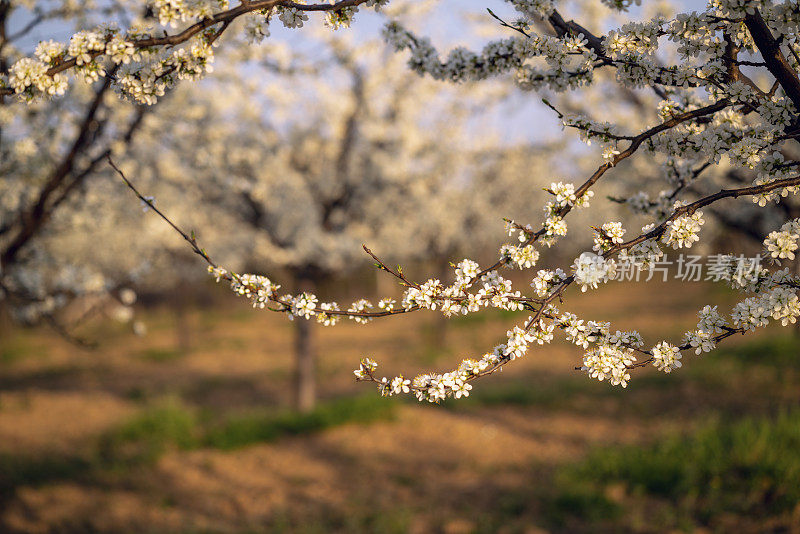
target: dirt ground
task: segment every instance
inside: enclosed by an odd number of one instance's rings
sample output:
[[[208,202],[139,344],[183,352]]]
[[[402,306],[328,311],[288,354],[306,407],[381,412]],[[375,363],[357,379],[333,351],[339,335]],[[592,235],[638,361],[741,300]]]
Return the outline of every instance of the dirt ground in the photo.
[[[7,532],[443,532],[447,533],[571,531],[569,519],[558,528],[548,519],[547,496],[558,467],[579,460],[595,447],[647,442],[662,434],[682,430],[721,410],[750,410],[754,404],[770,405],[780,399],[798,400],[794,384],[765,393],[758,375],[728,377],[723,387],[705,387],[701,381],[676,382],[674,387],[631,388],[630,394],[593,394],[607,384],[592,384],[573,368],[580,363],[580,350],[562,343],[535,349],[498,375],[476,383],[473,397],[479,400],[482,387],[493,393],[530,389],[541,393],[527,403],[473,403],[463,410],[450,401],[444,407],[386,398],[395,405],[391,416],[368,422],[356,421],[229,450],[206,447],[169,447],[151,460],[120,467],[98,467],[92,460],[98,441],[161,398],[179,399],[183,406],[219,417],[255,410],[287,410],[291,399],[291,323],[276,315],[226,301],[213,309],[194,309],[188,317],[189,351],[177,350],[175,316],[169,309],[140,310],[150,332],[141,339],[109,321],[87,334],[100,337],[100,348],[88,351],[77,348],[45,329],[3,332],[0,379],[0,476],[16,473],[0,497],[0,530]],[[376,393],[370,386],[353,382],[351,373],[362,356],[374,356],[387,376],[448,369],[463,358],[490,349],[511,325],[525,317],[490,314],[487,319],[463,319],[448,326],[443,350],[430,340],[438,335],[432,315],[417,314],[364,326],[348,324],[318,330],[320,400]],[[611,318],[613,329],[638,329],[654,344],[659,331],[676,339],[696,322],[696,310],[711,298],[730,304],[735,296],[701,284],[688,293],[668,283],[648,283],[571,295],[564,308],[587,318]],[[634,380],[655,374],[647,368],[636,373]],[[694,356],[686,355],[686,367],[691,367]],[[648,531],[645,519],[637,530]]]

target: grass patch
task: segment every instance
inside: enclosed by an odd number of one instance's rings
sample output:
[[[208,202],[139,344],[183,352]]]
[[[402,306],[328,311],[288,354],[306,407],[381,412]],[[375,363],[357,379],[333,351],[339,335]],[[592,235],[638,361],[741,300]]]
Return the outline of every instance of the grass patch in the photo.
[[[37,350],[25,339],[20,336],[8,336],[8,338],[3,340],[3,346],[0,350],[0,365],[10,365],[37,353]],[[44,352],[44,348],[43,350],[38,352]]]
[[[0,454],[0,503],[12,495],[17,487],[23,485],[40,485],[53,480],[62,480],[66,479],[77,480],[84,476],[92,466],[91,460],[85,458],[75,457],[49,456],[41,458],[5,454]]]
[[[367,423],[392,417],[395,405],[391,400],[371,394],[363,396],[339,399],[321,404],[314,410],[306,414],[291,412],[280,413],[261,411],[232,417],[208,430],[203,440],[205,446],[223,449],[232,449],[255,443],[273,441],[284,436],[305,434],[319,431],[350,422]]]
[[[9,497],[21,486],[39,485],[58,480],[80,480],[91,479],[101,474],[122,474],[134,468],[154,462],[166,452],[173,450],[189,450],[201,447],[209,447],[229,450],[256,443],[273,441],[285,436],[307,434],[350,422],[367,423],[392,417],[397,404],[388,399],[372,394],[366,396],[339,399],[324,403],[308,414],[289,412],[261,412],[234,416],[214,423],[209,414],[200,413],[174,398],[168,398],[151,404],[125,423],[104,435],[80,455],[33,457],[22,455],[0,454],[0,502]]]
[[[0,352],[0,364],[7,365],[14,363],[20,360],[24,357],[24,352],[10,348],[3,348]]]
[[[229,450],[256,443],[273,441],[285,436],[307,434],[351,422],[366,423],[391,417],[395,406],[390,400],[374,395],[337,399],[320,405],[309,413],[262,411],[232,416],[215,422],[209,414],[200,414],[174,399],[168,399],[152,405],[126,423],[104,436],[100,441],[100,454],[106,463],[117,466],[134,465],[155,460],[168,450],[184,450],[207,447]]]
[[[576,373],[576,377],[561,378],[535,382],[527,381],[511,381],[501,384],[490,384],[486,383],[478,384],[470,396],[466,398],[448,400],[441,405],[452,410],[467,410],[479,407],[513,406],[524,407],[534,406],[541,407],[562,406],[576,395],[614,395],[615,391],[603,383],[589,381],[584,374]]]
[[[134,464],[153,461],[169,449],[192,449],[200,443],[201,431],[197,414],[175,399],[167,399],[147,407],[142,413],[135,416],[126,423],[102,437],[99,446],[99,453],[108,463],[117,465]]]
[[[140,358],[148,361],[160,363],[161,362],[167,362],[179,359],[185,354],[180,350],[172,348],[149,348],[139,353]]]
[[[800,369],[800,336],[790,333],[782,332],[777,335],[763,335],[750,342],[736,346],[729,347],[725,349],[726,356],[733,358],[745,364],[765,365],[782,369]]]
[[[196,419],[193,413],[177,401],[170,399],[149,407],[126,423],[98,439],[96,443],[79,453],[72,455],[50,454],[43,456],[33,456],[4,454],[0,455],[0,501],[7,499],[21,486],[37,486],[59,480],[88,480],[102,473],[123,473],[132,468],[154,461],[169,448],[190,448],[198,445]]]
[[[316,511],[313,515],[288,509],[278,509],[272,515],[267,531],[271,533],[314,534],[327,534],[331,532],[404,534],[410,531],[414,515],[412,510],[399,506],[388,509],[376,509],[370,505],[354,507],[328,508],[321,511]]]
[[[591,485],[572,482],[554,495],[548,494],[543,495],[544,513],[544,518],[550,525],[563,527],[565,524],[578,522],[593,523],[607,522],[619,518],[622,514],[622,507],[608,498],[603,492],[598,491]]]
[[[559,502],[574,506],[575,494],[581,495],[579,500],[590,505],[592,512],[602,510],[607,488],[613,484],[623,484],[626,498],[642,498],[655,501],[670,508],[671,513],[663,515],[664,527],[683,527],[685,519],[696,525],[710,525],[713,519],[724,515],[755,519],[777,516],[792,511],[800,501],[800,410],[768,418],[751,418],[730,422],[713,422],[687,436],[671,436],[650,445],[598,450],[590,454],[586,460],[565,470],[559,495],[552,506],[554,515],[563,514],[570,507],[559,507]],[[592,520],[610,517],[610,507],[606,513],[586,518]]]

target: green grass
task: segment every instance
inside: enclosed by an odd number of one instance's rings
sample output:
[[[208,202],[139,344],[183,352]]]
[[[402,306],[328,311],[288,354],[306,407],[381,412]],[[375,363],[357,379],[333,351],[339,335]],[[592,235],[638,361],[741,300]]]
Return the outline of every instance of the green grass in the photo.
[[[796,370],[800,369],[800,336],[790,331],[794,328],[786,328],[778,334],[760,336],[757,340],[725,349],[726,355],[745,364],[765,365],[782,369],[789,369]]]
[[[493,383],[489,380],[479,383],[469,397],[445,401],[442,406],[449,409],[466,411],[479,407],[515,406],[520,407],[548,407],[565,406],[575,395],[604,396],[618,396],[618,392],[606,383],[601,383],[588,379],[585,374],[577,372],[571,377],[543,380],[507,381],[503,383]]]
[[[273,441],[284,436],[305,434],[351,422],[366,423],[391,418],[396,404],[390,400],[371,393],[363,396],[339,399],[320,404],[317,408],[308,413],[258,411],[231,417],[209,429],[202,440],[205,446],[223,449],[234,449],[254,443]]]
[[[106,462],[113,465],[134,465],[140,463],[153,461],[170,449],[188,449],[196,447],[200,442],[200,432],[199,419],[195,412],[176,399],[170,398],[151,405],[125,423],[103,436],[99,444],[99,453]]]
[[[28,339],[18,335],[19,336],[9,336],[3,340],[3,346],[0,350],[0,365],[10,365],[36,354],[42,354],[47,351],[43,348],[37,351],[37,347],[31,344]]]
[[[149,407],[123,425],[101,437],[97,442],[72,455],[51,454],[44,456],[13,455],[5,454],[0,455],[0,500],[10,497],[18,486],[36,486],[59,480],[88,480],[103,472],[125,473],[129,469],[153,461],[171,447],[190,448],[196,446],[198,442],[194,434],[196,430],[196,419],[191,411],[174,399],[169,399]]]
[[[366,423],[392,418],[396,404],[390,400],[371,393],[364,396],[338,399],[323,403],[310,413],[304,414],[286,411],[273,412],[263,411],[215,419],[211,414],[199,412],[176,398],[166,398],[149,404],[138,414],[104,435],[75,455],[51,455],[44,457],[22,455],[0,454],[0,503],[14,494],[18,486],[35,486],[58,480],[90,480],[104,473],[123,476],[132,469],[152,463],[170,450],[188,450],[205,447],[229,450],[257,443],[274,441],[286,436],[308,434],[347,423]]]
[[[139,353],[139,357],[145,360],[153,362],[167,362],[179,359],[185,354],[182,351],[174,348],[149,348]]]
[[[367,423],[392,417],[395,405],[388,399],[372,394],[366,396],[338,399],[321,404],[311,412],[303,414],[289,411],[268,411],[262,410],[220,418],[207,413],[200,413],[175,399],[168,399],[152,404],[121,426],[105,435],[100,441],[100,454],[109,464],[128,465],[153,461],[170,449],[184,450],[206,447],[230,450],[257,443],[274,441],[285,436],[308,434],[350,422]]]
[[[564,485],[556,494],[548,493],[542,496],[544,507],[543,519],[553,526],[563,526],[567,523],[573,523],[580,522],[594,524],[616,520],[622,515],[622,508],[619,504],[612,501],[602,492],[590,485],[573,482]]]
[[[400,534],[409,532],[413,523],[414,512],[400,505],[387,509],[379,509],[361,506],[355,507],[329,508],[311,515],[280,509],[273,514],[269,525],[266,531],[271,533],[314,534],[326,534],[331,532]]]
[[[0,352],[0,364],[11,364],[21,359],[25,355],[20,351],[8,348],[3,348]]]
[[[18,486],[25,485],[39,485],[54,480],[80,480],[91,468],[93,463],[89,459],[78,457],[49,456],[41,458],[3,453],[0,457],[0,503],[9,498]]]
[[[672,435],[649,445],[611,448],[594,451],[583,462],[567,468],[562,474],[561,491],[550,505],[554,516],[562,515],[573,509],[585,509],[585,519],[594,521],[613,518],[617,507],[607,502],[606,489],[613,484],[623,484],[629,497],[654,501],[669,508],[671,513],[661,516],[668,522],[663,527],[681,527],[687,524],[708,525],[715,518],[726,514],[753,519],[771,517],[792,511],[800,501],[800,409],[773,417],[747,418],[738,421],[712,422],[688,435]]]

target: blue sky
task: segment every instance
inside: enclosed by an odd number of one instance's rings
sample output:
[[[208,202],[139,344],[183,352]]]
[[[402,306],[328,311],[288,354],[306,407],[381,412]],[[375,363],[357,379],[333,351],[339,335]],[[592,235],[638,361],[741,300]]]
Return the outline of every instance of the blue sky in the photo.
[[[431,38],[434,43],[443,53],[454,46],[466,46],[477,51],[490,39],[510,34],[510,30],[502,28],[497,24],[495,33],[489,36],[476,34],[474,24],[469,21],[479,20],[493,21],[485,9],[490,8],[505,20],[513,20],[516,15],[509,3],[503,0],[438,0],[432,9],[431,16],[423,19],[412,25],[412,29]],[[481,127],[485,127],[487,120],[495,131],[507,142],[536,142],[561,137],[562,133],[559,121],[540,102],[541,97],[535,93],[516,90],[509,98],[481,120]],[[380,32],[386,18],[369,10],[362,10],[351,28],[338,31],[351,33],[356,41],[370,41],[380,37]],[[46,39],[67,41],[74,30],[61,22],[43,23],[19,45],[30,52],[38,41]],[[294,47],[306,48],[314,43],[304,30],[287,30],[277,23],[272,24],[270,41],[283,41]],[[10,26],[11,31],[25,23],[29,15],[20,11],[12,19]],[[703,3],[697,0],[691,0],[682,4],[692,9],[702,8]],[[322,16],[312,14],[312,23],[318,24]],[[403,0],[395,0],[395,5],[403,5]]]
[[[509,19],[514,19],[514,10],[504,0],[439,0],[426,23],[415,25],[414,29],[431,38],[436,46],[444,52],[455,46],[465,46],[478,50],[491,38],[476,36],[466,19],[466,15],[481,17],[491,20],[485,8],[490,7],[495,13]],[[517,92],[511,98],[499,105],[493,115],[481,118],[484,127],[487,119],[504,140],[511,142],[527,142],[558,136],[561,131],[558,121],[549,113],[544,112],[537,94]],[[50,39],[65,42],[72,36],[73,29],[62,22],[43,23],[18,44],[25,51],[30,53],[39,41]],[[353,33],[356,41],[369,41],[380,37],[380,33],[386,17],[374,14],[371,10],[362,10],[351,28],[338,31]],[[278,22],[271,25],[271,41],[281,41],[303,48],[305,44],[313,43],[303,31],[283,29]],[[12,33],[27,22],[29,14],[18,10],[9,24]],[[507,31],[498,26],[497,35],[507,35]],[[319,24],[320,16],[312,14],[312,22]]]

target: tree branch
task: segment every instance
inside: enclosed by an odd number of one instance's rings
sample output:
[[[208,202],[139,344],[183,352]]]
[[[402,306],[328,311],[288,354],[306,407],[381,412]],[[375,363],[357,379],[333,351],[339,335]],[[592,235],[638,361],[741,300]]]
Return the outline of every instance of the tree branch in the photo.
[[[15,260],[19,252],[41,228],[52,213],[48,206],[50,199],[63,184],[73,169],[75,161],[96,129],[97,125],[96,117],[111,83],[111,77],[118,67],[115,67],[104,80],[101,86],[96,92],[94,97],[78,130],[78,134],[69,150],[40,191],[36,201],[31,208],[20,217],[21,228],[0,254],[0,267],[4,268]]]
[[[790,66],[764,20],[759,11],[755,10],[754,14],[745,16],[745,23],[753,39],[765,62],[768,69],[778,81],[788,97],[794,104],[796,109],[800,111],[800,81],[797,74]]]
[[[244,2],[236,7],[216,14],[191,25],[179,33],[165,37],[140,39],[132,41],[133,46],[138,49],[165,46],[175,46],[185,42],[209,27],[222,23],[226,26],[235,19],[250,12],[280,7],[291,8],[301,11],[317,12],[322,11],[335,11],[350,7],[355,7],[368,0],[341,0],[333,4],[312,4],[308,5],[295,3],[287,0],[260,0],[258,1]],[[77,66],[77,58],[71,58],[47,70],[46,74],[50,77]],[[0,88],[0,95],[14,95],[14,88]],[[94,51],[89,54],[93,59],[104,54],[104,51]],[[219,37],[225,28],[214,37]]]

